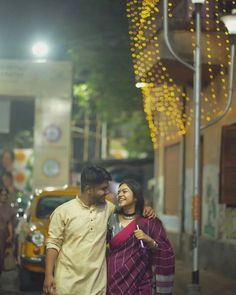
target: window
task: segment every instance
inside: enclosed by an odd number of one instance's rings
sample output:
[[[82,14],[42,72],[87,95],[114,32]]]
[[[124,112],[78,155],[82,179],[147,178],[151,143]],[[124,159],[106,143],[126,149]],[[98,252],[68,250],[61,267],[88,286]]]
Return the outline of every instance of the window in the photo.
[[[39,202],[37,206],[36,212],[36,216],[39,218],[48,218],[55,209],[60,205],[68,201],[72,200],[73,196],[44,196]]]
[[[221,147],[221,153],[220,174],[220,202],[229,205],[236,205],[236,124],[228,126],[224,126],[222,130]]]

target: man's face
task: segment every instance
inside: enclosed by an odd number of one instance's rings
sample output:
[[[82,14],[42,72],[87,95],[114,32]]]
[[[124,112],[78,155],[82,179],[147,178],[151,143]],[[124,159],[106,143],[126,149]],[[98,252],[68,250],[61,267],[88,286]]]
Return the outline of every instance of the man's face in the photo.
[[[96,204],[104,204],[105,202],[105,198],[110,192],[109,187],[109,183],[110,182],[106,181],[101,184],[93,187],[90,187],[90,193],[91,201],[95,203]]]

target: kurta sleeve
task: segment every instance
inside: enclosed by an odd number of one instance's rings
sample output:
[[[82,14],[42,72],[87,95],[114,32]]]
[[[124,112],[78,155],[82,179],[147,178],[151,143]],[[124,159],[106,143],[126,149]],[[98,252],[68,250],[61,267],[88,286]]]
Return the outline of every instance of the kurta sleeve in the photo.
[[[107,205],[109,209],[109,216],[110,216],[114,213],[115,209],[115,205],[111,202],[108,200],[107,201]]]
[[[61,208],[57,208],[51,215],[50,217],[50,221],[48,234],[47,245],[47,249],[52,248],[56,249],[59,252],[62,246],[64,238],[65,218],[65,213]]]

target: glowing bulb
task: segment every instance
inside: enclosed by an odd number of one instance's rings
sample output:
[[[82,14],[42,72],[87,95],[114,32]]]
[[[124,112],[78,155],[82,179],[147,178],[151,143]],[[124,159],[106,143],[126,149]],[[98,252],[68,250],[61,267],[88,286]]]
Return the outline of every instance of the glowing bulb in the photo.
[[[49,48],[47,44],[44,42],[40,41],[40,42],[35,43],[32,48],[32,51],[35,56],[38,57],[42,58],[47,56],[48,52],[49,52]]]

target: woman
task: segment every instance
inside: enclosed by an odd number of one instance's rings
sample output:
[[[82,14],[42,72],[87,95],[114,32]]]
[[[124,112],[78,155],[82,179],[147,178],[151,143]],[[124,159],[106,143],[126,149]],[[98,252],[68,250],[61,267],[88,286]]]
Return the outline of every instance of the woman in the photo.
[[[8,191],[4,188],[0,188],[0,275],[3,270],[3,264],[5,251],[7,246],[12,243],[13,239],[13,222],[15,213],[12,207],[7,203]]]
[[[116,214],[114,213],[109,222],[109,230],[111,238],[109,242],[110,249],[107,261],[108,269],[108,281],[107,294],[111,295],[115,294],[120,295],[124,294],[127,295],[149,295],[153,294],[153,288],[155,288],[155,294],[172,294],[175,257],[171,245],[166,235],[163,225],[159,219],[148,219],[141,216],[144,205],[144,200],[142,196],[142,191],[140,186],[135,180],[125,180],[119,185],[118,194],[118,204],[119,208]]]

